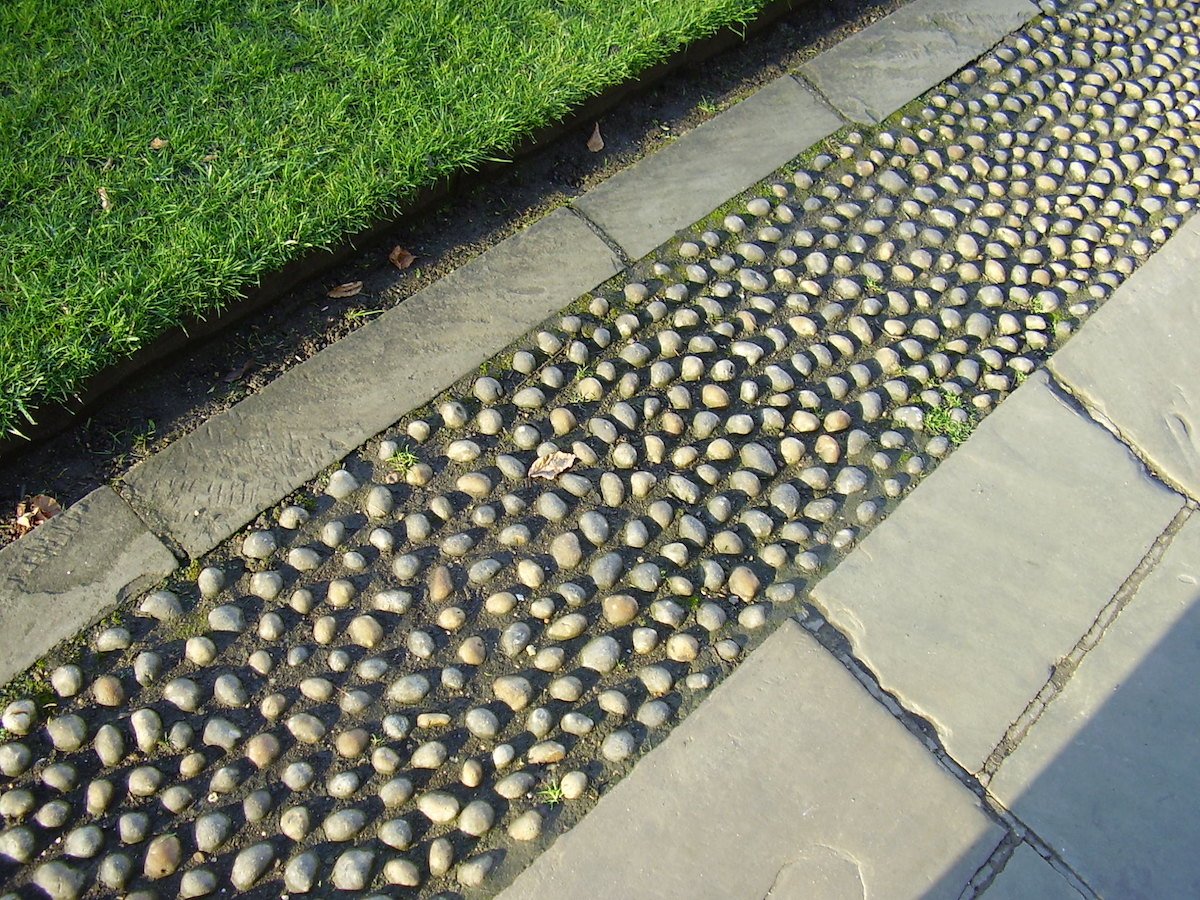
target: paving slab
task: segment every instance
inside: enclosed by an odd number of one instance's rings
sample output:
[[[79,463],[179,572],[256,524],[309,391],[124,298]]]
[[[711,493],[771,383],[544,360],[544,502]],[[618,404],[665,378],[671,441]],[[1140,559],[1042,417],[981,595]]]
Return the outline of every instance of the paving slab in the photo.
[[[1196,813],[1196,798],[1200,790],[1200,704],[1195,691],[1200,679],[1200,520],[1192,516],[1099,643],[1083,660],[1065,687],[998,770],[990,791],[1056,850],[1092,889],[1106,897],[1194,897],[1200,895],[1200,817]]]
[[[618,173],[573,203],[604,230],[632,258],[638,259],[683,229],[841,126],[843,121],[807,88],[786,74],[661,150]]]
[[[178,566],[174,557],[111,488],[104,486],[95,491],[18,541],[0,549],[0,684],[27,668],[61,641],[71,637],[120,602],[162,579]]]
[[[801,67],[800,71],[846,118],[863,123],[877,123],[942,81],[1038,13],[1030,0],[916,0],[836,45]]]
[[[1081,894],[1041,856],[1027,844],[1021,843],[1001,872],[982,894],[987,900],[1080,900]]]
[[[133,505],[193,557],[206,552],[306,480],[479,365],[553,313],[621,270],[619,258],[572,212],[560,208],[285,374],[262,391],[209,421],[133,469],[124,481],[124,490]]]
[[[1166,251],[1153,257],[1116,291],[1114,295],[1094,316],[1083,333],[1054,357],[1051,369],[1079,398],[1102,414],[1165,475],[1195,498],[1200,498],[1200,383],[1196,378],[1196,346],[1200,344],[1200,294],[1193,275],[1200,263],[1200,220],[1192,219],[1170,242]]]
[[[978,771],[1007,729],[1044,684],[1055,662],[1069,652],[1180,508],[1183,499],[1149,477],[1129,450],[1099,426],[1069,408],[1049,390],[1045,373],[1038,372],[1020,388],[882,524],[812,591],[814,599],[853,643],[856,654],[907,707],[933,721],[951,755],[970,771]]]
[[[566,897],[743,898],[955,897],[1001,839],[1002,831],[981,809],[977,798],[945,771],[901,725],[876,702],[840,664],[794,621],[788,620],[576,826],[552,845],[500,896],[507,900],[548,900]]]

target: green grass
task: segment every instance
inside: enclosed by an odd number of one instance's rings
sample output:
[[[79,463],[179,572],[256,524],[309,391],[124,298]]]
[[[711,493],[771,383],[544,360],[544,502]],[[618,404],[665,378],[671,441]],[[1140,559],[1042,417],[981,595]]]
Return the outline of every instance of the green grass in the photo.
[[[10,0],[0,5],[0,431],[16,431],[47,403],[69,399],[89,376],[125,357],[175,324],[211,315],[265,273],[365,226],[441,176],[506,156],[524,137],[610,85],[626,80],[691,40],[754,17],[763,0],[237,0]]]
[[[961,444],[969,437],[977,423],[977,414],[964,405],[962,397],[943,388],[941,405],[929,406],[925,415],[925,426],[928,433],[934,436],[945,436],[955,445]],[[957,420],[950,412],[957,409],[967,412],[967,419],[965,422]]]
[[[409,446],[405,445],[399,449],[384,462],[394,471],[401,474],[405,473],[420,461],[416,454]]]
[[[563,802],[565,795],[558,780],[553,781],[548,781],[535,793],[538,799],[550,806],[555,806]]]

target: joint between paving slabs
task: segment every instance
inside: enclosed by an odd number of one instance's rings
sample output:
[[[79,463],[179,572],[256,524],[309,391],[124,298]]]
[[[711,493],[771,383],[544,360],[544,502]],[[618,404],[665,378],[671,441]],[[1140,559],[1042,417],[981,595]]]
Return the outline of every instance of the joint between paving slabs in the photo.
[[[621,263],[624,271],[631,270],[635,260],[631,259],[623,247],[605,231],[602,227],[572,203],[566,206],[567,210],[574,215],[600,239],[611,250]]]
[[[853,655],[848,638],[826,620],[816,607],[806,604],[795,618],[900,724],[930,752],[941,767],[979,800],[982,808],[1005,832],[1004,838],[964,888],[959,900],[970,900],[983,892],[999,874],[1020,843],[1026,842],[1081,894],[1091,900],[1098,900],[1098,895],[1057,853],[1051,845],[1042,839],[989,792],[983,779],[965,769],[944,748],[933,725],[923,717],[909,710],[893,695],[881,686],[874,672]],[[1117,594],[1123,606],[1191,513],[1191,507],[1185,507],[1164,531]],[[1100,632],[1115,618],[1119,608],[1105,616],[1105,612],[1117,601],[1115,596],[1098,618],[1097,623],[1103,621]],[[1098,626],[1094,625],[1087,634],[1091,636]]]
[[[873,698],[879,703],[917,740],[930,752],[944,769],[979,798],[997,819],[1003,820],[1009,813],[993,800],[980,782],[945,750],[934,726],[925,718],[907,709],[896,697],[881,686],[875,673],[852,653],[850,640],[825,618],[810,601],[795,618],[827,651],[831,653]]]
[[[875,127],[881,123],[859,123],[850,118],[839,108],[811,81],[804,76],[802,72],[789,70],[786,74],[794,80],[802,87],[813,94],[819,101],[843,123],[842,127],[851,126],[860,126]]]
[[[1129,437],[1123,433],[1113,421],[1089,404],[1068,385],[1058,377],[1052,364],[1044,366],[1047,376],[1048,387],[1055,396],[1071,409],[1105,430],[1128,450],[1139,462],[1151,478],[1160,482],[1174,492],[1181,495],[1189,503],[1194,505],[1200,498],[1193,498],[1184,487],[1169,476]]]
[[[1068,654],[1055,663],[1048,679],[1039,692],[1010,726],[1004,736],[985,762],[978,776],[983,785],[988,785],[1003,762],[1016,748],[1050,703],[1065,687],[1086,654],[1095,647],[1136,593],[1145,579],[1161,559],[1179,531],[1191,516],[1197,505],[1189,500],[1176,514],[1112,597],[1101,609],[1093,623]]]
[[[193,557],[171,533],[153,509],[136,502],[126,491],[125,486],[118,480],[110,485],[120,500],[152,535],[165,546],[181,565],[187,564]]]
[[[986,861],[977,870],[959,896],[959,900],[974,900],[986,892],[1003,871],[1022,843],[1026,844],[1035,852],[1081,895],[1089,900],[1101,900],[1100,896],[1042,839],[1014,816],[1006,812],[1004,819],[1010,829]]]

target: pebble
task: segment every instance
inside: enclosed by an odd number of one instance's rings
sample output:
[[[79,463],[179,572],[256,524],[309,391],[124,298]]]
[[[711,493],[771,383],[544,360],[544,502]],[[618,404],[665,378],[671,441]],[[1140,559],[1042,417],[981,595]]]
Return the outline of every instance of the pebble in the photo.
[[[209,612],[207,619],[210,628],[215,631],[224,632],[239,633],[245,630],[245,619],[242,610],[238,607],[231,605],[220,605]]]
[[[602,743],[601,752],[605,759],[611,762],[618,763],[624,761],[636,751],[637,743],[632,734],[626,730],[620,729],[610,734]]]
[[[541,814],[536,810],[527,810],[512,821],[508,828],[508,834],[512,839],[523,842],[538,840],[542,832],[543,822]]]
[[[160,621],[170,621],[179,617],[183,611],[179,598],[170,591],[161,590],[153,592],[147,596],[139,606],[139,610],[142,614]]]
[[[728,583],[729,589],[734,595],[747,602],[752,601],[759,593],[761,584],[756,574],[746,566],[737,566],[729,574]]]
[[[85,825],[74,829],[66,835],[63,841],[63,850],[66,855],[80,859],[89,859],[93,857],[103,848],[104,840],[104,834],[97,825]]]
[[[430,791],[420,796],[417,801],[417,808],[429,819],[436,824],[447,824],[456,818],[460,809],[459,801],[452,795],[443,791]]]
[[[499,720],[492,711],[483,707],[477,707],[468,711],[464,718],[464,723],[472,735],[483,740],[488,740],[495,737],[498,733],[500,728]]]
[[[601,603],[602,613],[607,622],[615,626],[622,626],[634,620],[640,612],[639,604],[635,598],[628,594],[607,595]]]
[[[566,752],[565,748],[561,743],[554,741],[541,741],[530,748],[527,755],[530,763],[537,765],[551,764],[561,761],[565,756]]]
[[[430,874],[435,877],[439,877],[447,873],[453,865],[455,856],[453,846],[445,836],[431,841],[428,852],[428,864]]]
[[[495,812],[489,804],[481,800],[476,800],[467,804],[463,809],[458,818],[458,828],[466,834],[476,837],[480,837],[490,831],[495,821]]]
[[[252,846],[240,852],[235,859],[230,875],[230,879],[236,889],[243,891],[247,890],[256,884],[275,860],[275,853],[271,843],[263,842]]]
[[[180,880],[179,896],[185,900],[207,896],[215,892],[218,884],[216,875],[208,869],[202,868],[196,868],[185,873]]]
[[[351,494],[359,488],[359,482],[351,473],[344,469],[339,469],[331,474],[324,492],[335,499],[343,499]]]
[[[530,772],[515,772],[499,780],[495,786],[495,790],[498,795],[509,800],[515,800],[525,795],[531,791],[536,783],[535,777]]]
[[[179,867],[182,856],[182,846],[177,836],[172,834],[158,836],[151,841],[147,849],[144,864],[144,874],[151,879],[161,879],[174,873]]]
[[[351,840],[365,827],[367,820],[366,814],[362,810],[354,808],[348,808],[333,813],[324,820],[322,828],[327,839],[336,842],[343,842]]]
[[[70,752],[80,749],[83,745],[87,737],[87,729],[85,721],[79,716],[74,714],[66,714],[47,721],[46,728],[47,733],[52,743],[56,749],[66,752]]]
[[[345,891],[361,891],[365,889],[370,880],[375,858],[374,850],[362,848],[355,848],[343,852],[334,864],[331,879],[337,889]]]
[[[606,675],[615,668],[620,656],[620,646],[613,637],[606,635],[592,639],[580,652],[579,659],[580,665]]]
[[[322,740],[326,732],[325,725],[314,715],[307,713],[299,713],[290,717],[286,724],[289,731],[299,742],[310,744],[314,744]]]
[[[306,851],[291,859],[284,869],[283,878],[285,888],[289,891],[297,893],[309,893],[316,884],[319,866],[319,860],[317,854],[312,851]]]
[[[203,853],[213,853],[222,846],[230,834],[232,823],[229,817],[223,813],[218,812],[205,815],[197,819],[194,825],[194,838],[197,846]]]
[[[266,560],[277,551],[277,544],[274,534],[269,531],[258,531],[250,533],[242,542],[242,554],[249,559],[256,560]]]
[[[496,864],[497,856],[492,852],[486,852],[470,858],[460,865],[456,874],[458,880],[464,887],[475,888],[481,886]]]
[[[52,900],[74,900],[81,895],[85,885],[84,874],[61,861],[56,860],[41,865],[34,871],[32,882]]]
[[[407,849],[411,845],[413,838],[413,831],[408,822],[403,819],[392,819],[380,824],[377,834],[381,842],[394,849],[401,850]]]

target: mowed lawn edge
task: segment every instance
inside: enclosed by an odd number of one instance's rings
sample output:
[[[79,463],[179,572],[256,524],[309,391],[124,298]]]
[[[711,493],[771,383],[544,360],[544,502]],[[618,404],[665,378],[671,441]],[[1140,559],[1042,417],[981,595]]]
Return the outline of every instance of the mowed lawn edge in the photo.
[[[221,0],[16,0],[0,5],[0,433],[19,433],[40,408],[71,399],[89,377],[122,360],[175,325],[213,315],[270,271],[398,212],[405,200],[445,176],[506,155],[535,130],[566,115],[581,102],[634,76],[695,40],[754,18],[766,0]]]

